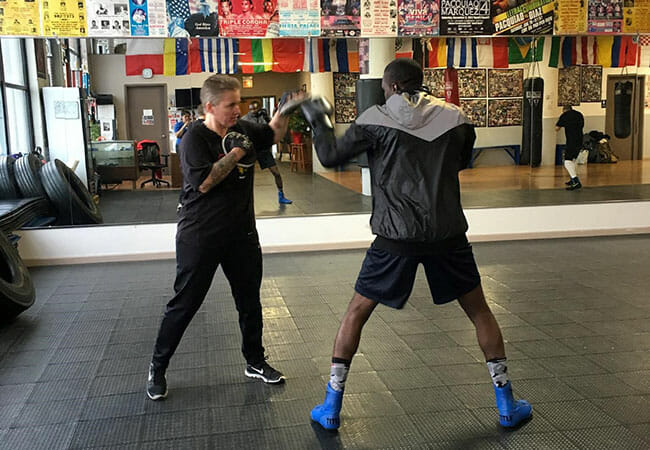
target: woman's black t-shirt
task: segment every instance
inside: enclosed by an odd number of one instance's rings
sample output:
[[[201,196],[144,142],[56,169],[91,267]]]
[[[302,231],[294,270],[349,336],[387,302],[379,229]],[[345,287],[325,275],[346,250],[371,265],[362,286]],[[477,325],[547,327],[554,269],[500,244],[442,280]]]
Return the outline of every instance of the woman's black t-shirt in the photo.
[[[190,128],[182,138],[179,151],[183,180],[182,207],[179,213],[177,232],[177,238],[189,244],[200,246],[216,247],[235,240],[244,239],[252,234],[256,234],[253,196],[254,166],[246,167],[239,163],[223,181],[204,194],[197,189],[208,176],[214,163],[224,156],[221,136],[209,129],[203,123]],[[273,144],[274,132],[268,125],[239,121],[227,131],[236,131],[249,137],[256,149],[268,148]]]

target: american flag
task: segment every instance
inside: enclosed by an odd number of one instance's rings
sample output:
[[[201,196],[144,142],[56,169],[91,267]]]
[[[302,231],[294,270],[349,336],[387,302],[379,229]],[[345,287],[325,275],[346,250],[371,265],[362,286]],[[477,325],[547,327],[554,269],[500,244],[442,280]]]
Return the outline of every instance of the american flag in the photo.
[[[171,19],[179,18],[184,19],[188,18],[190,16],[190,12],[188,0],[167,0],[167,10],[169,15]]]
[[[191,14],[200,13],[207,17],[211,13],[218,13],[218,0],[189,0],[189,9]]]

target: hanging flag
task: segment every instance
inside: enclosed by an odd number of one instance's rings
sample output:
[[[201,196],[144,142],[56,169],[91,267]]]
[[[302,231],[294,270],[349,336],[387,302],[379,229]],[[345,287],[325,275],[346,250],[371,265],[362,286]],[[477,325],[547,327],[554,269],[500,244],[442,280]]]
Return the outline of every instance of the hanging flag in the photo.
[[[225,74],[233,74],[237,72],[238,62],[237,54],[238,50],[238,43],[237,39],[228,39],[224,38],[218,39],[206,38],[204,39],[199,39],[199,72],[203,72]],[[192,62],[194,65],[194,60],[192,56]],[[191,71],[194,72],[194,67]]]
[[[305,49],[303,65],[303,72],[308,72],[315,73],[322,72],[321,66],[322,54],[322,48],[320,45],[320,40],[317,38],[305,38]]]
[[[576,38],[576,63],[584,65],[593,65],[597,64],[597,51],[596,40],[594,36],[584,36]]]
[[[508,61],[508,38],[504,37],[494,37],[492,38],[477,38],[477,44],[478,66],[486,68],[509,68]]]
[[[125,60],[126,76],[141,75],[143,69],[147,68],[152,70],[153,74],[161,76],[164,72],[164,61],[163,57],[164,43],[164,39],[132,39],[127,41]]]
[[[444,38],[432,38],[427,41],[428,61],[428,68],[446,67],[447,59],[447,40]]]
[[[395,58],[413,58],[414,39],[410,38],[399,38],[395,40],[396,47],[395,52]]]
[[[552,38],[551,50],[549,62],[549,67],[557,67],[561,68],[568,67],[575,65],[589,65],[600,64],[598,57],[599,49],[598,42],[595,37],[591,36],[573,37],[556,37]],[[607,51],[611,53],[611,45]]]
[[[544,36],[534,41],[532,37],[509,37],[508,40],[509,47],[508,54],[508,62],[511,64],[515,64],[526,63],[536,61],[541,61],[543,56]]]
[[[343,39],[321,39],[322,53],[322,62],[323,71],[340,72],[348,73],[352,72],[359,73],[359,66],[358,41]]]
[[[303,69],[304,64],[305,44],[305,39],[272,39],[273,59],[274,65],[273,63],[272,71],[277,72],[297,72]]]
[[[189,52],[189,57],[190,73],[202,73],[201,67],[200,52],[200,43],[201,39],[193,38],[191,41]]]
[[[272,70],[273,62],[273,47],[271,39],[239,39],[239,64],[242,73],[260,73]]]
[[[164,42],[164,75],[168,76],[181,75],[186,75],[190,73],[188,39],[184,38],[167,38]]]
[[[636,65],[637,47],[631,36],[597,36],[597,62],[604,67],[620,67]]]
[[[637,67],[650,67],[650,36],[646,35],[641,35],[643,36],[639,36],[638,46],[637,61]]]
[[[478,67],[477,43],[475,38],[447,38],[447,67],[449,68],[453,67],[457,68],[472,67]]]

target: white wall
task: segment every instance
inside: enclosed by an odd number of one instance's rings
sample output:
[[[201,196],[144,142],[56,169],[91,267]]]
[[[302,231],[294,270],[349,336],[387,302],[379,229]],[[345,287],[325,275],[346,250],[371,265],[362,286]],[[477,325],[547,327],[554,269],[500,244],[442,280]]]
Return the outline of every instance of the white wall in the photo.
[[[497,241],[502,240],[643,233],[650,233],[650,209],[647,202],[620,202],[614,203],[531,207],[470,209],[465,211],[470,227],[468,233],[471,241]],[[173,258],[176,223],[163,224],[114,226],[99,226],[15,231],[21,237],[18,247],[20,254],[28,265],[44,265]],[[327,250],[350,248],[365,248],[374,239],[369,226],[369,214],[329,215],[289,218],[285,217],[256,219],[264,253]]]

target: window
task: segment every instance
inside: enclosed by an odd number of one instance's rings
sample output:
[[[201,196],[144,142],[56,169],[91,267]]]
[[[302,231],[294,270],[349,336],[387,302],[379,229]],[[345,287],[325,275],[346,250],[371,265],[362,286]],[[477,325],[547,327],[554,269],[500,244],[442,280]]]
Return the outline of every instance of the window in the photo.
[[[0,42],[0,53],[2,57],[0,75],[0,88],[1,92],[0,107],[0,146],[3,154],[27,153],[33,149],[33,130],[28,82],[26,68],[26,59],[25,44],[23,39],[2,38]]]

